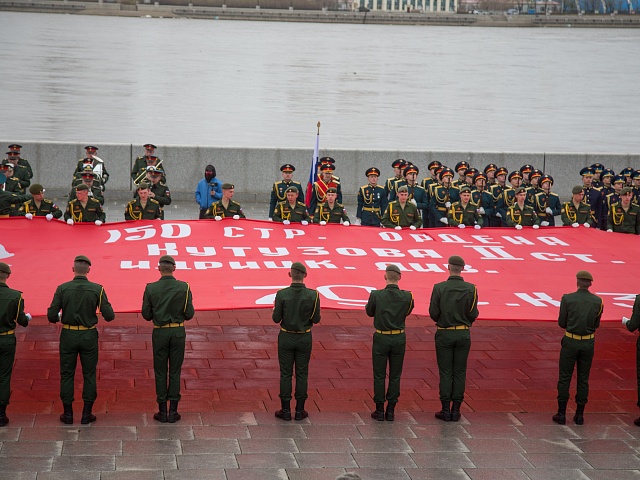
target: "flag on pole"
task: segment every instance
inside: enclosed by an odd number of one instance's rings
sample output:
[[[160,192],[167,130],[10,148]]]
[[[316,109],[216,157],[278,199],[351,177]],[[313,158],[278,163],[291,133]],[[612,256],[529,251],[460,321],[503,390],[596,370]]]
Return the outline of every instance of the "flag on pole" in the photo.
[[[310,170],[307,188],[306,191],[305,202],[307,207],[310,207],[310,204],[313,192],[313,186],[317,179],[317,166],[319,155],[319,136],[320,122],[318,122],[317,127],[318,128],[317,133],[315,144]]]

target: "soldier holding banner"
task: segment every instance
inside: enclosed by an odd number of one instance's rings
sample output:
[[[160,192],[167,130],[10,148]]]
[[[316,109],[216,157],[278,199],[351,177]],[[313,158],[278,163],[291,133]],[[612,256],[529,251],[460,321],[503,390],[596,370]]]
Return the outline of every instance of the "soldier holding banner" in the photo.
[[[226,217],[232,218],[235,220],[246,218],[239,203],[233,201],[232,199],[234,195],[234,185],[229,183],[224,183],[222,186],[223,195],[221,200],[212,204],[205,214],[203,218],[208,219],[214,218],[217,221],[221,220]]]
[[[595,224],[594,218],[592,216],[591,210],[587,204],[583,202],[584,196],[584,191],[582,187],[578,186],[574,186],[572,190],[572,200],[563,204],[561,211],[561,220],[564,226],[571,226],[575,228],[579,227],[581,225],[588,228]]]
[[[404,227],[408,227],[413,230],[421,227],[422,223],[417,207],[408,201],[409,194],[407,186],[402,186],[397,189],[397,197],[398,199],[389,203],[382,219],[382,225],[387,228],[394,228],[399,230]]]
[[[519,187],[515,192],[515,201],[512,206],[508,209],[506,217],[506,222],[509,227],[514,227],[519,230],[526,226],[531,226],[535,229],[539,228],[540,220],[532,207],[526,204],[527,190],[525,187]]]
[[[38,184],[32,184],[28,189],[33,198],[24,202],[20,209],[20,213],[30,220],[35,216],[44,216],[49,221],[55,218],[57,219],[62,217],[63,213],[62,212],[53,201],[44,198],[44,189],[42,185]]]
[[[303,187],[299,182],[293,180],[293,172],[295,172],[295,167],[290,164],[285,164],[280,167],[280,171],[282,172],[282,180],[278,181],[273,184],[271,194],[268,218],[272,220],[277,203],[286,201],[286,190],[291,186],[297,188],[299,192],[297,199],[298,202],[304,202],[305,199]]]
[[[287,225],[293,222],[299,222],[303,225],[307,225],[311,219],[307,211],[307,207],[304,203],[297,201],[299,193],[298,189],[291,185],[286,191],[286,196],[287,200],[278,203],[274,211],[273,220],[275,222],[281,222]]]
[[[140,182],[137,187],[137,198],[130,201],[125,208],[124,216],[126,221],[137,220],[148,220],[161,219],[162,215],[162,209],[158,201],[149,197],[149,184],[145,182]]]
[[[337,202],[337,189],[331,186],[326,193],[326,201],[316,207],[316,210],[312,221],[321,225],[325,225],[328,223],[340,224],[342,221],[344,226],[349,226],[350,222],[349,218],[343,205]]]
[[[636,295],[633,307],[631,318],[623,317],[622,322],[629,332],[633,332],[640,329],[640,295]],[[640,335],[636,342],[636,366],[637,388],[638,399],[637,406],[640,407]],[[640,416],[634,420],[634,424],[640,427]]]

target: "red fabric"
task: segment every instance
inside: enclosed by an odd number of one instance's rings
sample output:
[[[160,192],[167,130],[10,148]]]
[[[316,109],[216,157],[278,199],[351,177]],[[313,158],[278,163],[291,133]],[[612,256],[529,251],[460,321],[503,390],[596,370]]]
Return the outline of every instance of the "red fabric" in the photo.
[[[427,314],[432,285],[447,279],[446,264],[449,255],[462,255],[469,270],[462,276],[478,286],[480,318],[499,320],[556,320],[561,295],[576,290],[575,274],[579,270],[589,270],[595,278],[591,291],[602,296],[605,303],[603,319],[619,321],[622,316],[630,316],[634,295],[640,291],[640,237],[581,228],[502,229],[488,228],[479,230],[446,228],[410,231],[336,225],[290,225],[254,220],[146,221],[111,223],[98,227],[93,224],[69,225],[37,217],[30,221],[23,218],[0,219],[0,260],[10,264],[13,272],[7,284],[24,292],[27,311],[37,316],[45,313],[57,285],[72,278],[71,266],[75,255],[87,255],[93,263],[89,278],[103,285],[115,310],[121,312],[139,312],[145,284],[158,278],[157,261],[161,255],[171,254],[177,262],[176,277],[191,283],[196,310],[208,310],[271,307],[276,289],[289,285],[288,268],[293,261],[305,262],[308,271],[307,286],[320,289],[322,308],[351,309],[365,306],[369,289],[384,288],[384,269],[387,263],[396,263],[404,270],[400,286],[413,292],[416,303],[415,314]]]

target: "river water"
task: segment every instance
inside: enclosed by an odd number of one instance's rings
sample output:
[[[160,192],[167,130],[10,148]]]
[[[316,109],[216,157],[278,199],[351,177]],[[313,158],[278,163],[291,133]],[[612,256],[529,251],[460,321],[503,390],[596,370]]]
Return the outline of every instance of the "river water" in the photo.
[[[640,116],[638,93],[640,74],[640,30],[611,29],[437,27],[283,23],[111,17],[0,12],[0,106],[0,131],[5,139],[102,143],[120,142],[192,145],[313,148],[317,121],[321,121],[321,148],[638,153]]]

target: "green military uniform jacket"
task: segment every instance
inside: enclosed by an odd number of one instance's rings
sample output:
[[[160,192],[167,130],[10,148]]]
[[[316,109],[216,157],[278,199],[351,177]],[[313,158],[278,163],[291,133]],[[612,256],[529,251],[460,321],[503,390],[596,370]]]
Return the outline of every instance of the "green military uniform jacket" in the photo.
[[[4,282],[0,282],[0,333],[4,333],[15,329],[17,323],[24,327],[28,326],[28,320],[24,312],[24,302],[22,298],[22,292],[9,288]]]
[[[303,203],[305,199],[303,187],[299,182],[293,181],[287,183],[283,180],[274,183],[272,188],[270,200],[269,213],[268,217],[273,218],[274,211],[278,203],[287,201],[286,192],[287,189],[292,186],[298,190],[298,194],[297,201]]]
[[[105,163],[101,162],[96,161],[98,160],[92,160],[92,167],[95,169],[96,166],[101,163],[102,167],[102,177],[100,180],[101,185],[105,185],[108,181],[110,176],[106,169]],[[85,164],[84,163],[84,158],[78,160],[77,166],[74,172],[74,177],[76,173],[81,173],[84,169]]]
[[[125,209],[124,216],[125,220],[147,220],[162,219],[162,209],[160,205],[156,200],[149,198],[145,207],[143,207],[139,198],[133,200],[128,203]]]
[[[89,198],[94,198],[99,201],[101,205],[104,205],[104,198],[102,189],[94,183],[93,185],[89,187]],[[69,194],[68,199],[68,203],[77,198],[76,197],[76,191],[74,186]],[[81,183],[83,182],[79,182],[78,185]]]
[[[350,222],[349,218],[343,205],[337,202],[334,203],[334,207],[330,208],[327,202],[317,205],[313,219],[313,223],[319,223],[324,220],[327,223],[335,223],[340,224],[341,220],[345,222]]]
[[[281,328],[291,332],[304,332],[312,327],[312,325],[320,322],[320,301],[318,292],[316,290],[307,288],[303,283],[292,283],[289,287],[279,290],[276,294],[272,318],[273,321],[280,324]]]
[[[429,309],[429,314],[433,321],[440,327],[444,328],[463,325],[470,326],[477,318],[479,314],[478,307],[478,296],[476,286],[471,283],[465,282],[461,276],[450,276],[446,281],[435,284],[432,292]]]
[[[561,301],[558,321],[558,325],[570,333],[583,336],[593,334],[600,324],[600,320],[603,312],[603,300],[599,297],[591,293],[586,289],[578,289],[576,292],[563,295]]]
[[[57,205],[50,200],[44,198],[41,202],[40,207],[38,207],[33,199],[27,201],[22,204],[19,210],[21,215],[25,216],[28,212],[34,216],[45,216],[50,213],[55,219],[61,218],[63,214],[61,210],[57,206]]]
[[[27,171],[28,177],[30,180],[33,176],[33,171],[31,166],[27,159],[20,157],[18,161],[18,165],[25,167]]]
[[[99,201],[93,198],[88,198],[87,204],[84,208],[77,199],[70,201],[64,214],[64,220],[66,221],[71,218],[75,223],[84,222],[94,222],[98,220],[105,222],[106,216]]]
[[[193,318],[195,311],[193,306],[192,295],[189,284],[185,282],[175,279],[172,275],[161,276],[158,281],[147,284],[143,295],[142,314],[143,318],[148,321],[153,321],[154,326],[160,326],[171,323],[182,323]]]
[[[131,173],[131,177],[134,182],[137,180],[139,182],[145,178],[143,175],[142,178],[138,179],[142,174],[146,170],[147,166],[146,156],[140,156],[135,159],[132,169]],[[158,158],[155,165],[158,170],[162,171],[161,183],[166,183],[166,171],[164,167],[164,163],[160,164],[160,167],[157,166],[162,160]]]
[[[640,234],[640,206],[631,203],[627,211],[625,211],[620,202],[611,207],[607,220],[607,228],[619,233]]]
[[[437,185],[432,188],[432,194],[430,197],[429,209],[433,218],[437,221],[442,218],[447,217],[450,206],[455,202],[460,200],[458,188],[451,186],[448,188],[443,185]],[[446,206],[448,202],[449,206]]]
[[[379,226],[381,217],[385,210],[388,203],[388,196],[383,187],[376,185],[367,184],[361,187],[358,192],[357,199],[357,208],[356,217],[361,219],[363,225],[372,225]]]
[[[483,225],[483,218],[477,211],[477,206],[469,202],[464,208],[461,202],[456,202],[451,205],[448,214],[448,225],[456,227],[462,223],[466,226]]]
[[[14,172],[13,176],[18,179],[22,189],[26,189],[31,184],[28,169],[18,163],[18,164],[14,166]]]
[[[389,228],[394,228],[397,226],[405,227],[414,226],[418,228],[422,226],[422,221],[417,207],[408,201],[407,202],[403,209],[398,201],[391,201],[388,205],[382,218],[382,226]]]
[[[291,222],[300,222],[304,220],[309,221],[311,220],[307,211],[306,205],[301,202],[297,202],[293,207],[286,201],[284,201],[277,204],[273,217],[273,221],[280,222],[287,220]]]
[[[640,295],[637,295],[635,299],[634,305],[632,310],[632,314],[629,320],[626,324],[627,329],[631,332],[640,329]]]
[[[225,208],[221,199],[220,201],[213,203],[205,213],[203,218],[214,218],[219,215],[222,218],[228,217],[231,218],[237,214],[240,218],[246,218],[239,203],[230,200],[227,208]]]
[[[561,206],[559,196],[553,192],[546,194],[543,190],[536,194],[534,208],[541,221],[548,221],[550,226],[555,226],[555,216],[561,214]],[[552,209],[552,214],[550,214],[546,211],[546,207]]]
[[[32,195],[28,194],[23,195],[1,190],[0,191],[0,215],[4,216],[9,215],[12,211],[12,206],[22,203],[30,199]]]
[[[402,179],[402,177],[397,177],[393,176],[395,177],[388,178],[385,183],[384,189],[388,198],[390,198],[390,194],[391,196],[394,191],[395,193],[396,186],[396,182]]]
[[[538,225],[540,224],[540,220],[533,208],[525,203],[524,208],[521,209],[516,201],[507,211],[506,222],[508,226],[513,227],[516,225],[529,226]]]
[[[398,330],[404,330],[406,317],[411,313],[414,307],[414,300],[411,292],[399,289],[399,286],[394,284],[387,284],[384,289],[370,292],[369,300],[365,307],[367,315],[374,318],[374,328],[381,331]]]
[[[583,202],[580,203],[580,204],[577,210],[572,202],[566,202],[562,205],[561,212],[561,219],[564,226],[570,226],[575,223],[582,224],[587,223],[591,226],[593,226],[594,222],[589,205]]]
[[[10,177],[6,179],[5,186],[5,191],[22,194],[25,191],[24,188],[20,182],[20,179],[15,176],[11,177]]]
[[[112,321],[115,317],[115,313],[109,301],[103,287],[99,284],[91,282],[83,275],[76,275],[73,280],[59,285],[56,290],[50,306],[47,311],[48,322],[55,323],[59,321],[58,314],[62,309],[62,324],[77,326],[83,326],[89,328],[96,325],[99,320],[95,311],[99,310],[106,321]]]
[[[163,208],[166,206],[171,204],[172,200],[169,188],[165,185],[163,185],[159,182],[154,184],[152,182],[150,185],[150,190],[154,195],[153,199],[159,202]],[[137,199],[137,190],[133,197]]]
[[[74,188],[83,182],[82,175],[82,172],[78,173],[74,173],[74,175],[72,181],[72,189],[76,189]],[[95,187],[99,188],[102,193],[104,191],[104,187],[102,184],[101,179],[96,176],[94,176],[92,186]]]

